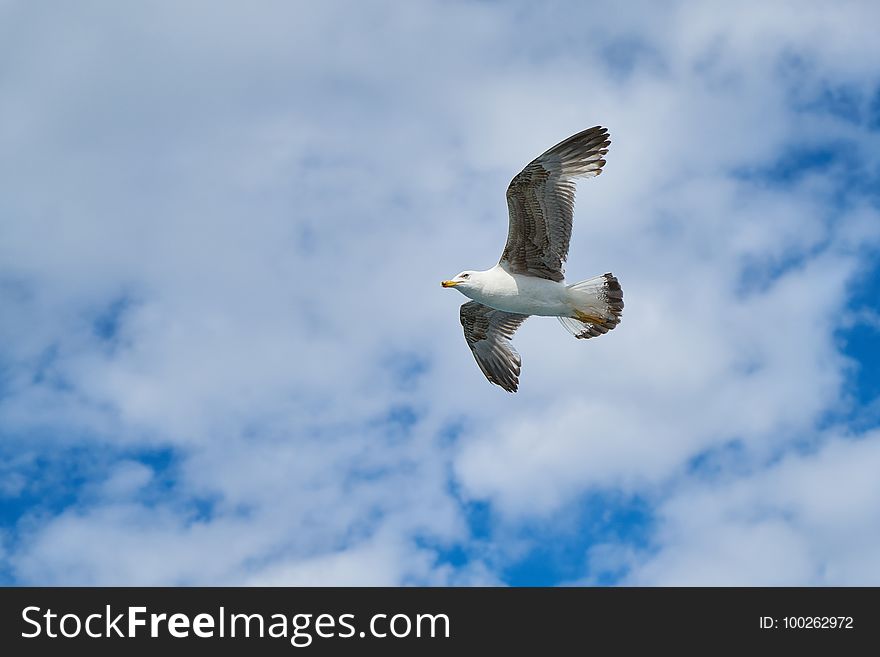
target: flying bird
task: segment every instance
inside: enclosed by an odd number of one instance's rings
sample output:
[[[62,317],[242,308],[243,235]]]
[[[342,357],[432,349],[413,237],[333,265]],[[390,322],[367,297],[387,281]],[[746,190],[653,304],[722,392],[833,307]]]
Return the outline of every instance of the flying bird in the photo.
[[[609,273],[569,285],[565,285],[563,266],[568,254],[572,225],[576,178],[594,177],[601,173],[610,141],[607,129],[597,126],[570,136],[535,159],[513,178],[507,190],[509,225],[507,241],[499,263],[486,271],[464,271],[440,284],[446,288],[454,288],[472,300],[461,306],[460,319],[467,343],[486,378],[509,392],[517,392],[522,360],[510,341],[514,333],[529,316],[555,316],[571,334],[581,340],[605,334],[620,323],[624,304],[622,290],[616,277]]]

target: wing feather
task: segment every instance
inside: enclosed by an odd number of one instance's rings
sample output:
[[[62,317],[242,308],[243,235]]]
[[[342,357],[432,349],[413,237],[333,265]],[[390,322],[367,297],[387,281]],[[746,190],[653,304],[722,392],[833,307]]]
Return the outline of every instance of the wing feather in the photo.
[[[598,176],[605,162],[603,158],[610,143],[607,128],[596,126],[569,137],[544,153],[527,165],[511,182],[507,191],[509,214],[509,234],[500,263],[512,272],[557,281],[564,280],[563,265],[567,257],[571,235],[575,192],[574,178]]]
[[[500,386],[509,392],[515,392],[518,387],[518,380],[521,369],[521,358],[510,342],[513,334],[528,316],[493,309],[474,300],[462,305],[460,311],[460,318],[466,340],[479,367],[489,381]]]

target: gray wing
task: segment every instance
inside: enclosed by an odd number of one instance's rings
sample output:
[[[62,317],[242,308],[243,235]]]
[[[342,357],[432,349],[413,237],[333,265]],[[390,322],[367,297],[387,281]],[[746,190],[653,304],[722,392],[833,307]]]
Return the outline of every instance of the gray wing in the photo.
[[[500,386],[509,392],[516,392],[518,385],[518,379],[521,367],[521,358],[513,347],[510,340],[517,329],[528,316],[493,309],[474,300],[462,305],[460,311],[460,318],[466,340],[478,365],[489,381]]]
[[[507,191],[509,214],[509,233],[500,263],[512,272],[558,281],[564,280],[563,264],[567,257],[571,235],[575,190],[574,178],[600,175],[610,141],[607,129],[597,126],[572,136],[553,147],[527,165],[511,182]]]

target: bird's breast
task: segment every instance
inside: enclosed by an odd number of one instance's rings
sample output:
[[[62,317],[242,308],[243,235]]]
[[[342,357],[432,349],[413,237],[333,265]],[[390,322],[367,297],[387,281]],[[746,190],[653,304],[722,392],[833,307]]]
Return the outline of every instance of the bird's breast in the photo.
[[[567,315],[570,311],[564,284],[544,279],[534,277],[509,274],[505,276],[498,276],[480,290],[475,290],[471,298],[490,307],[509,312],[530,315]]]

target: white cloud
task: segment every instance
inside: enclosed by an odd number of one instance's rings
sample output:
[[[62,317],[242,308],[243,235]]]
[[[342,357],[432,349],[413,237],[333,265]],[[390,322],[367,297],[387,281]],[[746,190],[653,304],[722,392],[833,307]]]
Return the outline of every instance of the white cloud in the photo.
[[[880,574],[875,549],[880,539],[880,526],[876,521],[880,490],[875,473],[880,450],[880,435],[875,431],[857,440],[847,437],[834,437],[818,450],[807,454],[793,454],[765,469],[720,485],[710,482],[692,482],[681,487],[660,507],[656,549],[644,559],[631,558],[628,582],[645,585],[840,585],[859,586],[876,581]]]
[[[279,2],[246,10],[206,3],[158,3],[131,13],[100,3],[49,17],[23,5],[0,8],[24,27],[2,47],[14,65],[0,88],[0,170],[11,191],[0,203],[0,292],[4,299],[0,425],[12,444],[31,450],[102,449],[118,460],[73,507],[27,513],[5,557],[18,581],[34,583],[469,583],[497,581],[505,561],[523,548],[473,544],[460,499],[489,501],[505,527],[556,512],[593,489],[650,495],[664,521],[652,556],[618,545],[633,581],[675,580],[708,583],[745,579],[790,582],[814,578],[817,559],[825,559],[824,582],[848,581],[877,569],[867,549],[822,547],[830,521],[816,517],[812,534],[786,516],[734,523],[710,508],[685,527],[674,509],[684,491],[717,496],[716,488],[696,481],[687,464],[700,454],[736,440],[752,470],[724,486],[762,487],[775,459],[801,443],[826,444],[817,422],[842,405],[849,364],[836,339],[853,285],[879,241],[877,207],[854,191],[841,203],[853,165],[876,172],[879,135],[859,123],[809,106],[835,85],[851,87],[863,106],[880,77],[871,7],[776,4],[746,12],[732,8],[611,9],[594,29],[593,9],[583,5],[361,4],[328,2],[304,12]],[[436,284],[451,272],[493,264],[506,226],[503,189],[518,167],[565,135],[597,122],[610,126],[613,144],[605,174],[580,186],[569,279],[613,270],[623,282],[627,306],[623,325],[600,341],[574,342],[550,320],[527,321],[515,340],[525,362],[521,392],[512,398],[485,384],[460,337],[457,297]],[[769,184],[765,175],[787,152],[833,147],[841,157],[788,182]],[[176,454],[167,490],[133,452],[158,447]],[[452,567],[430,546],[464,546],[476,555],[466,567]],[[400,364],[414,353],[426,369],[401,386]],[[836,468],[830,446],[810,458],[817,476]],[[786,567],[760,573],[753,554],[784,555]],[[109,339],[94,327],[122,299]],[[844,530],[861,521],[875,527],[867,507],[857,506]],[[803,481],[790,474],[778,492],[799,490]],[[759,497],[716,504],[752,509]],[[392,418],[394,407],[413,414],[412,421]]]
[[[140,462],[132,461],[123,461],[114,465],[113,469],[108,478],[101,484],[100,491],[102,496],[112,499],[127,498],[137,493],[150,483],[154,475],[153,470]]]

